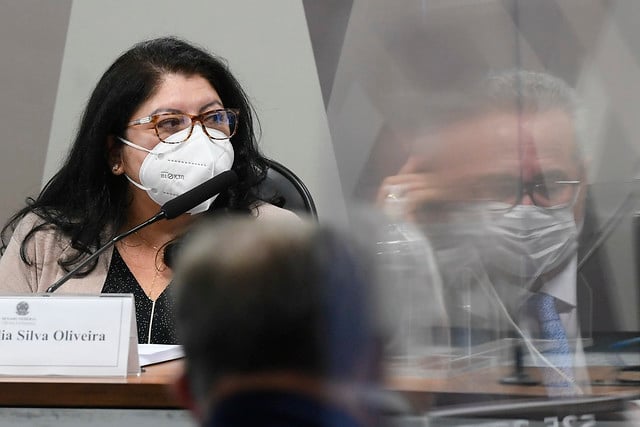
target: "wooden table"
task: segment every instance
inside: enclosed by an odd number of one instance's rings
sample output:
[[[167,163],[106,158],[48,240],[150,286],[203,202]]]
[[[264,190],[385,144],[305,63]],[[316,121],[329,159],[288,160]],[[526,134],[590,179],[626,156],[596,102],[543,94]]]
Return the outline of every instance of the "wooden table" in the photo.
[[[0,377],[0,406],[56,407],[79,408],[149,408],[184,409],[171,390],[171,386],[184,365],[182,359],[168,362],[149,366],[138,376],[130,376],[123,378]],[[490,367],[438,378],[394,377],[388,381],[388,388],[399,392],[408,398],[416,408],[429,408],[435,403],[439,406],[447,404],[488,400],[546,396],[546,390],[541,386],[524,386],[500,384],[499,379],[509,374],[509,367]],[[590,394],[594,395],[640,392],[640,387],[627,387],[619,386],[592,386]],[[612,367],[595,367],[590,369],[591,379],[612,379]],[[531,375],[535,377],[537,373],[531,370]]]
[[[507,385],[500,383],[501,379],[510,375],[512,368],[508,367],[487,367],[445,376],[426,378],[403,376],[397,376],[389,380],[388,385],[390,389],[400,392],[409,400],[414,408],[418,410],[425,410],[433,407],[467,403],[515,399],[528,399],[548,396],[548,391],[543,385]],[[618,394],[640,394],[640,385],[611,385],[612,381],[615,377],[615,367],[589,367],[589,373],[592,384],[584,390],[586,395],[596,396]],[[540,374],[536,368],[528,368],[524,370],[534,379],[540,380]]]
[[[171,386],[181,370],[183,360],[176,360],[145,367],[143,372],[137,376],[131,375],[125,378],[28,377],[0,377],[0,406],[57,407],[82,408],[162,408],[167,409],[182,408],[178,400],[172,392]]]

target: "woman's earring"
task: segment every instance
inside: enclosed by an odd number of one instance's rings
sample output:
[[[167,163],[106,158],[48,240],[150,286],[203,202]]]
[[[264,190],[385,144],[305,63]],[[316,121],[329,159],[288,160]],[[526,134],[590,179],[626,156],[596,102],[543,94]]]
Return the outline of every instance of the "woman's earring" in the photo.
[[[114,164],[112,167],[112,171],[115,172],[117,172],[119,168],[119,165],[118,164]]]

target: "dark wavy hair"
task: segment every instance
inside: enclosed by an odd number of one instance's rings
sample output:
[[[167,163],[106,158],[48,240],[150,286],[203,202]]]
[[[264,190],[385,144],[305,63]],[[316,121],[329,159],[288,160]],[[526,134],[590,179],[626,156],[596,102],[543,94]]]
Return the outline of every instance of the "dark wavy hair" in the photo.
[[[0,251],[4,253],[11,235],[20,220],[27,214],[33,212],[44,220],[26,235],[21,247],[21,259],[30,266],[32,262],[26,255],[26,244],[40,230],[54,228],[69,237],[74,253],[58,260],[59,266],[68,271],[84,257],[107,241],[126,221],[127,208],[131,201],[128,182],[123,175],[117,176],[111,173],[108,161],[109,137],[123,135],[134,111],[156,93],[165,75],[174,74],[203,77],[215,88],[226,108],[240,109],[237,131],[231,140],[234,151],[234,162],[232,168],[238,175],[238,184],[218,196],[209,211],[247,211],[260,198],[255,186],[266,177],[267,163],[258,150],[254,126],[255,113],[247,95],[230,71],[225,61],[194,45],[174,37],[163,37],[138,43],[119,57],[102,76],[92,93],[82,117],[75,140],[62,166],[36,198],[27,198],[27,205],[10,218],[0,233],[2,244]],[[93,270],[95,263],[85,270],[84,275]]]

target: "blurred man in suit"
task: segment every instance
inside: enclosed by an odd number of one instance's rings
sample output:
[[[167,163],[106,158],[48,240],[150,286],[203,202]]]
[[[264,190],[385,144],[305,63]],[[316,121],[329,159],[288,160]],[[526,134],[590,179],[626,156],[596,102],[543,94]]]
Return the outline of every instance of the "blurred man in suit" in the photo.
[[[472,345],[512,335],[524,338],[533,357],[550,372],[543,379],[551,391],[580,392],[573,368],[583,364],[578,321],[576,288],[578,236],[583,223],[586,179],[585,163],[581,147],[582,120],[580,106],[575,93],[564,81],[545,73],[515,70],[493,75],[484,81],[476,91],[470,91],[445,114],[441,112],[440,123],[415,138],[411,155],[398,173],[385,179],[380,188],[377,201],[383,206],[400,206],[404,219],[420,225],[434,248],[442,278],[454,345]],[[542,347],[531,344],[535,338],[545,343]]]

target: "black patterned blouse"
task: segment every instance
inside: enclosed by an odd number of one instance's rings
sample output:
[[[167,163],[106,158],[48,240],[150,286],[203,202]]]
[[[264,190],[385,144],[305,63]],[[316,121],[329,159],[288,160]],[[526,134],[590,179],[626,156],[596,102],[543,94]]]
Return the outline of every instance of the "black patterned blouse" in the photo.
[[[114,248],[109,270],[101,293],[130,293],[134,294],[138,339],[138,343],[173,344],[177,344],[173,308],[169,290],[170,284],[154,302],[149,299],[129,269],[116,248]]]

